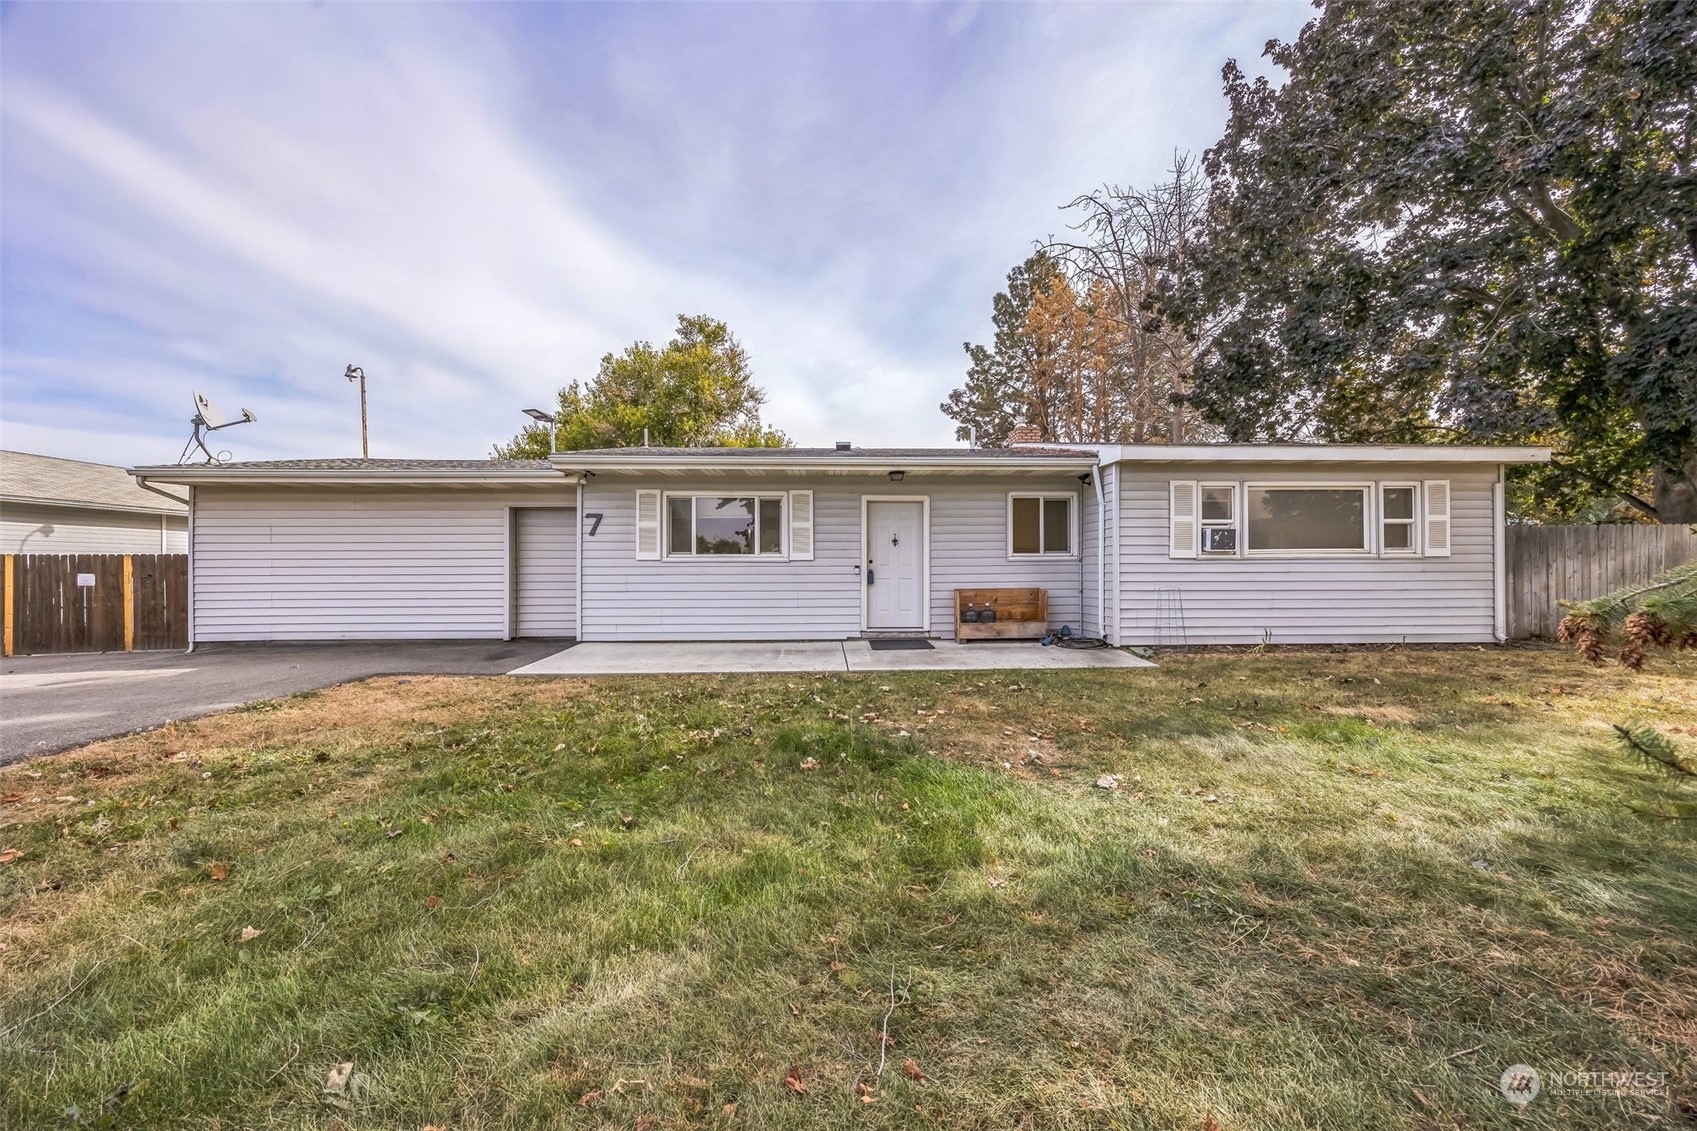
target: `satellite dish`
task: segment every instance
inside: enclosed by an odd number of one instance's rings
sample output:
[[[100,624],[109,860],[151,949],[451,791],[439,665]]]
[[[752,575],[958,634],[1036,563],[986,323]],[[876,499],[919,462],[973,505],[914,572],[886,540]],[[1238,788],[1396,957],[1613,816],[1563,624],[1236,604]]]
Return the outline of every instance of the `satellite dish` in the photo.
[[[208,428],[215,429],[222,427],[225,422],[223,415],[210,400],[206,395],[198,391],[194,391],[193,396],[198,416],[203,424]]]
[[[194,390],[193,395],[196,414],[190,421],[194,431],[178,460],[179,465],[186,463],[197,448],[207,463],[219,463],[229,458],[229,452],[214,454],[205,442],[208,433],[225,428],[256,421],[257,417],[250,409],[241,409],[241,419],[228,421],[206,395]]]

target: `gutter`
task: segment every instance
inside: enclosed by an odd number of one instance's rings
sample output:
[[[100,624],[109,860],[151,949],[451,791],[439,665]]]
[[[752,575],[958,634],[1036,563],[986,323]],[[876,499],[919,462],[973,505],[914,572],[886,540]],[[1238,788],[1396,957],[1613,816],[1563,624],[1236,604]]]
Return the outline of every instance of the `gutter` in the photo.
[[[1097,543],[1098,636],[1105,640],[1107,636],[1107,616],[1105,602],[1106,583],[1105,571],[1107,516],[1104,490],[1102,482],[1103,468],[1099,465],[1091,476],[1097,502]]]
[[[150,507],[126,504],[38,497],[7,494],[0,497],[0,503],[22,506],[49,506],[80,510],[103,511],[180,517],[184,512],[161,507]],[[186,500],[148,486],[138,480],[138,485],[186,507]]]
[[[578,481],[577,476],[559,469],[481,473],[462,470],[436,472],[404,471],[371,471],[351,473],[344,471],[249,471],[241,469],[145,469],[132,469],[131,474],[144,486],[153,480],[180,485],[197,484],[351,486],[387,485],[415,486],[517,486],[569,484]]]
[[[1173,463],[1481,463],[1494,464],[1550,462],[1552,448],[1540,446],[1456,445],[1399,445],[1209,444],[1143,445],[1101,445],[1101,462],[1150,464]]]
[[[747,458],[715,459],[698,457],[629,459],[596,459],[587,452],[572,452],[549,457],[556,467],[602,472],[657,473],[701,471],[827,472],[881,476],[892,470],[977,471],[1043,470],[1061,474],[1093,470],[1098,465],[1094,453],[1080,453],[1078,459],[1050,456],[992,458],[928,457],[893,457],[887,460],[859,456],[848,459],[835,459],[828,456],[801,458]]]

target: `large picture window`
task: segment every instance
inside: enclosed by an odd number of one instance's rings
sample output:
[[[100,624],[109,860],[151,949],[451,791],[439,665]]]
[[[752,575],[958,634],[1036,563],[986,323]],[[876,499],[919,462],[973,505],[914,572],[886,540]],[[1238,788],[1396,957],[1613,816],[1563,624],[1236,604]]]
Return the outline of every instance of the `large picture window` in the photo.
[[[784,552],[784,496],[757,496],[677,495],[667,494],[666,499],[667,556],[781,556]]]
[[[1016,494],[1009,497],[1010,555],[1071,555],[1073,551],[1073,495],[1022,495]]]
[[[1249,553],[1369,553],[1367,520],[1368,510],[1368,488],[1364,486],[1342,487],[1298,487],[1246,485],[1246,546]]]

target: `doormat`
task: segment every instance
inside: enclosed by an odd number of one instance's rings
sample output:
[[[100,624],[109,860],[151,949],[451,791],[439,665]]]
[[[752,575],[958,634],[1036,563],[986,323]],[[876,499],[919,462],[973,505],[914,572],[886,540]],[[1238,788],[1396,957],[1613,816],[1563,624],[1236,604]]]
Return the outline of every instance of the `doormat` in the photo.
[[[871,651],[932,650],[933,646],[929,640],[915,638],[872,638],[868,640]]]

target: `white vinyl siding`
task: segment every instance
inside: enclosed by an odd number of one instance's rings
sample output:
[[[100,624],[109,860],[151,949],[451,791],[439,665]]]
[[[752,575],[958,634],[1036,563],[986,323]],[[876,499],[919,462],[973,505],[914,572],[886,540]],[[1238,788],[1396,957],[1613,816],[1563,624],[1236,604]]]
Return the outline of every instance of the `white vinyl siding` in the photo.
[[[236,488],[197,486],[191,590],[196,641],[379,639],[501,639],[507,635],[509,618],[509,505],[544,501],[541,491]]]
[[[519,507],[514,509],[515,565],[515,635],[522,637],[568,637],[576,635],[576,553],[575,548],[576,510],[568,508]]]
[[[1175,588],[1181,593],[1187,639],[1191,644],[1260,643],[1268,630],[1274,643],[1491,641],[1493,637],[1492,487],[1496,466],[1234,464],[1210,469],[1193,479],[1177,480],[1172,467],[1119,464],[1115,470],[1117,537],[1115,579],[1121,644],[1150,643],[1156,638],[1156,589]],[[1435,473],[1448,476],[1451,555],[1435,559],[1418,555],[1208,556],[1198,559],[1178,556],[1195,536],[1195,481],[1329,485],[1413,480]],[[1174,499],[1187,504],[1182,518],[1174,518]]]
[[[32,504],[6,504],[0,508],[0,552],[14,554],[178,554],[187,552],[187,516],[165,515]]]
[[[584,510],[606,514],[598,534],[584,539],[581,640],[777,640],[853,638],[861,635],[861,594],[864,547],[861,525],[861,496],[930,498],[930,633],[947,637],[953,633],[953,588],[1040,586],[1049,590],[1052,622],[1080,629],[1080,596],[1085,580],[1094,585],[1093,560],[1087,572],[1077,557],[1029,558],[1010,562],[1007,557],[1007,494],[1011,489],[1078,495],[1079,485],[1074,477],[914,476],[897,485],[885,477],[740,475],[692,476],[687,491],[722,491],[725,495],[812,491],[813,555],[809,561],[793,554],[788,562],[732,555],[641,562],[636,556],[636,502],[640,493],[687,489],[676,480],[600,474],[585,487]]]

